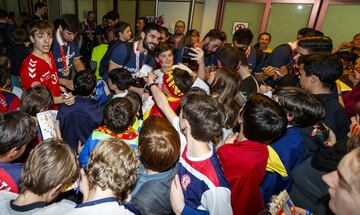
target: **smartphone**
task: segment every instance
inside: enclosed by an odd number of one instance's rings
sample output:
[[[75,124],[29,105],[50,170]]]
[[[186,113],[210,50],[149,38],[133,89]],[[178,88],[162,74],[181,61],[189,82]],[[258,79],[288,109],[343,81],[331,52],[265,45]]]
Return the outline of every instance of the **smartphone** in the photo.
[[[195,57],[191,55],[190,54],[190,53],[195,54],[196,54],[192,49],[188,47],[184,47],[182,50],[182,58],[189,59]]]
[[[245,94],[244,96],[243,92],[239,91],[234,97],[235,101],[237,102],[240,107],[243,107],[245,104],[247,100]]]

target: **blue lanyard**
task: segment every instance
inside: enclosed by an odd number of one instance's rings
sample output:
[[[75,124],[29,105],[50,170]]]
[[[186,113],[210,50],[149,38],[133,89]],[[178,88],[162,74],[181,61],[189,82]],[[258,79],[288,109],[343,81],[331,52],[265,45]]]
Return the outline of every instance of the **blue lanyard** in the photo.
[[[106,197],[108,198],[104,198],[92,201],[79,204],[74,208],[80,208],[89,206],[93,206],[99,204],[110,202],[114,202],[118,203],[117,199],[114,197]]]

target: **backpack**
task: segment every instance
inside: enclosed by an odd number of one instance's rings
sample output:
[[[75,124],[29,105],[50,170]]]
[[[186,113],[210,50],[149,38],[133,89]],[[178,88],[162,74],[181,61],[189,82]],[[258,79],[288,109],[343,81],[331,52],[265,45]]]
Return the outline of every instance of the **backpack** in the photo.
[[[117,41],[110,43],[108,49],[100,62],[99,73],[102,78],[108,71],[110,60],[114,49],[121,44],[125,43],[127,50],[127,54],[124,62],[123,65],[126,65],[130,60],[132,52],[133,47],[133,43],[131,42],[125,42],[117,40]]]

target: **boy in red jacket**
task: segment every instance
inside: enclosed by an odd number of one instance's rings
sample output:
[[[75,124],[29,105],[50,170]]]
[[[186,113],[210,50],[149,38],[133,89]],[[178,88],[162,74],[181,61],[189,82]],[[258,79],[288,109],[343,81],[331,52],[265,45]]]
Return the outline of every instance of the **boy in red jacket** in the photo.
[[[217,153],[223,168],[226,179],[229,181],[231,189],[231,203],[234,214],[257,214],[264,209],[264,205],[259,187],[263,181],[266,170],[267,161],[269,156],[267,146],[270,142],[285,133],[287,124],[288,123],[285,111],[273,100],[261,94],[255,93],[249,98],[240,114],[239,124],[241,125],[240,132],[237,137],[233,136],[227,139],[227,143],[219,148]]]

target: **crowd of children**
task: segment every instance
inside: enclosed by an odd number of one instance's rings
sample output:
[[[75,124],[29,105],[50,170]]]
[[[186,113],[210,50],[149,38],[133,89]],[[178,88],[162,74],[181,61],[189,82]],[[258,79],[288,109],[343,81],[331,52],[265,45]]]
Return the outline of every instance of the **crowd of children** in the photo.
[[[174,36],[170,35],[167,29],[154,23],[137,24],[137,41],[132,41],[131,25],[120,21],[117,11],[110,11],[104,18],[104,23],[96,27],[93,19],[94,13],[89,11],[86,21],[81,24],[74,15],[65,14],[53,24],[37,19],[26,24],[27,30],[7,24],[0,33],[15,43],[1,46],[0,71],[0,214],[8,215],[53,214],[63,215],[92,214],[225,214],[265,214],[272,210],[269,203],[286,189],[292,201],[289,214],[356,214],[360,203],[360,54],[360,35],[355,35],[352,42],[333,49],[332,40],[321,32],[310,28],[299,29],[296,41],[283,44],[272,50],[268,47],[272,36],[267,32],[260,34],[258,45],[251,46],[253,36],[250,29],[237,29],[232,38],[232,44],[225,44],[229,35],[215,29],[209,31],[201,42],[195,29],[184,34],[185,22],[178,21]],[[17,56],[18,42],[27,40],[23,34],[27,35],[30,43],[26,56]],[[45,127],[39,116],[49,111],[53,126]],[[0,23],[8,18],[7,12],[0,10]],[[78,36],[83,39],[80,50]],[[49,132],[53,135],[49,139],[44,132]]]

